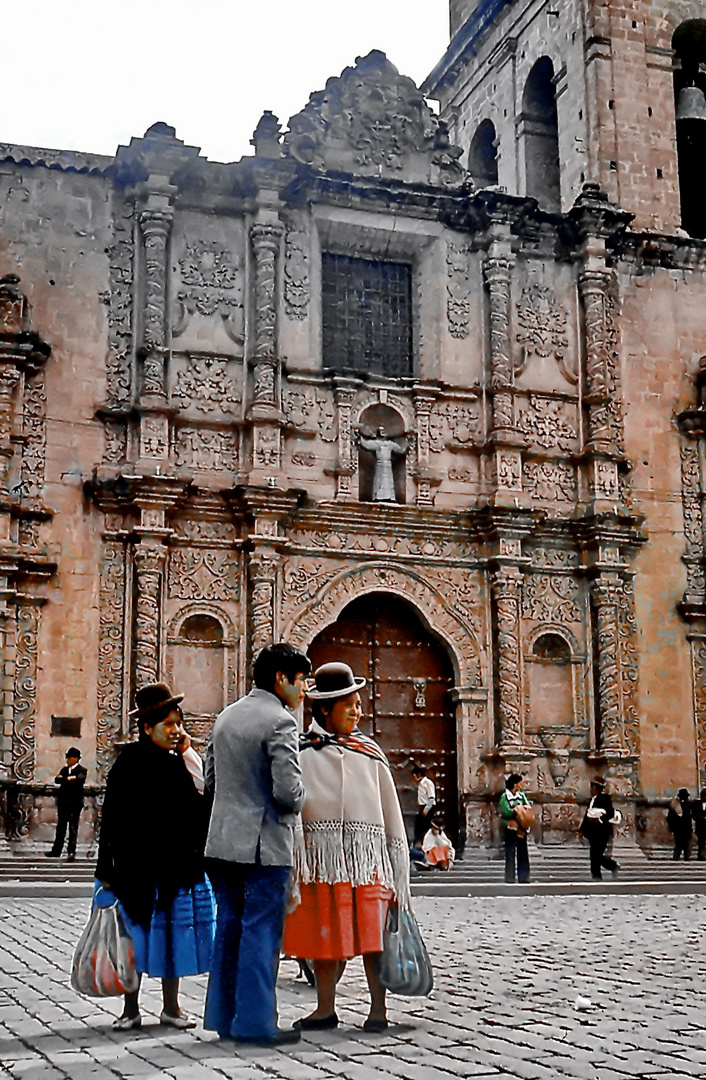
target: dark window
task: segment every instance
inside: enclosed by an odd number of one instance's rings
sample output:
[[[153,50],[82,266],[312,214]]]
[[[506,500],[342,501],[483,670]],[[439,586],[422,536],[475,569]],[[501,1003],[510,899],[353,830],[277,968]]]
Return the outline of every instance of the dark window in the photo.
[[[81,727],[82,717],[78,716],[74,717],[51,715],[51,735],[77,738],[81,737]]]
[[[324,253],[322,268],[323,350],[323,366],[339,372],[384,374],[390,376],[412,376],[411,265],[328,253]]]

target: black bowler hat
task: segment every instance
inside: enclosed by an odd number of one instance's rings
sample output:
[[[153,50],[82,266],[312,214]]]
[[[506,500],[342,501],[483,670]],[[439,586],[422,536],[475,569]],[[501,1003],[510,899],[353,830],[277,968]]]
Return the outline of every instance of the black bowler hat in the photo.
[[[159,682],[154,684],[148,684],[139,689],[135,695],[136,707],[128,714],[148,723],[159,712],[163,714],[169,707],[178,705],[184,698],[183,694],[173,695],[170,689],[166,683]]]
[[[74,747],[70,747],[66,752],[65,756],[66,758],[71,757],[75,757],[79,759],[81,758],[81,752],[78,748]]]
[[[307,696],[311,699],[320,701],[331,700],[347,696],[357,691],[365,685],[367,680],[361,677],[354,677],[352,670],[348,664],[337,662],[332,662],[321,666],[314,672],[315,688],[307,692]]]
[[[605,787],[606,783],[605,779],[601,777],[593,777],[590,782],[591,786],[595,786],[601,789]]]

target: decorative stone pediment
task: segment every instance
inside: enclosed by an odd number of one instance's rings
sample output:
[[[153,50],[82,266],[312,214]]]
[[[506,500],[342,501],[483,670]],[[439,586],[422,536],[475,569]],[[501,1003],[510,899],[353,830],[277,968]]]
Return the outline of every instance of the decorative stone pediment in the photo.
[[[374,50],[336,77],[329,79],[324,90],[312,94],[306,107],[291,119],[284,140],[286,154],[297,161],[319,169],[419,183],[455,186],[463,182],[465,174],[458,160],[462,152],[459,147],[451,145],[446,126],[431,110],[413,81],[399,73],[382,52]]]

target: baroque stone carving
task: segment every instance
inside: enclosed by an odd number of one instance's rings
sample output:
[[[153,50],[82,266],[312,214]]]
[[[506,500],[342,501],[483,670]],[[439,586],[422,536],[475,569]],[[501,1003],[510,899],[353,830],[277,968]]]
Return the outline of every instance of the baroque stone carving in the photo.
[[[598,678],[600,729],[600,748],[605,750],[624,749],[620,659],[620,628],[618,618],[618,609],[623,585],[615,575],[603,575],[592,584],[597,622]]]
[[[621,449],[623,441],[619,368],[619,333],[616,318],[613,276],[607,271],[593,270],[582,273],[579,278],[579,291],[584,311],[587,390],[586,398],[589,408],[589,445],[592,450]]]
[[[37,373],[26,379],[23,406],[23,433],[25,442],[22,451],[21,484],[22,499],[30,505],[41,506],[44,486],[46,447],[46,398],[44,369],[40,369]]]
[[[156,210],[146,210],[141,213],[139,221],[144,240],[145,263],[144,345],[142,394],[160,397],[165,397],[164,374],[164,348],[166,344],[166,314],[167,242],[172,225],[173,215],[172,211]]]
[[[122,731],[123,715],[124,629],[126,586],[126,560],[124,543],[108,537],[104,544],[100,581],[97,698],[97,765],[100,776],[105,779],[113,761],[113,740]]]
[[[236,539],[236,530],[234,524],[230,521],[193,518],[178,519],[173,523],[178,537],[201,543],[215,542],[230,545]]]
[[[127,424],[123,421],[105,419],[103,423],[104,433],[104,441],[103,462],[107,464],[117,464],[126,460],[127,452]]]
[[[497,640],[497,706],[500,725],[500,747],[505,750],[520,746],[523,740],[522,710],[521,657],[519,630],[519,602],[522,589],[520,573],[515,568],[496,572],[492,576],[491,582],[495,613]]]
[[[309,300],[309,261],[308,238],[307,233],[291,228],[286,231],[284,273],[284,300],[285,312],[291,319],[302,320],[307,317]]]
[[[493,393],[493,428],[496,433],[511,432],[514,425],[514,413],[511,389],[513,382],[512,344],[510,328],[512,259],[506,257],[496,256],[486,258],[483,268],[484,277],[488,291],[490,332],[490,355],[491,365],[490,386]]]
[[[236,434],[230,431],[219,431],[207,429],[179,428],[176,434],[175,444],[177,464],[190,469],[209,471],[238,471],[238,450]]]
[[[200,356],[190,355],[185,369],[179,370],[175,385],[172,391],[172,400],[179,408],[186,409],[191,407],[204,414],[215,412],[227,413],[236,411],[241,401],[230,372],[228,359],[219,357],[204,355]]]
[[[480,441],[480,405],[476,402],[443,401],[435,404],[429,416],[429,440],[430,450],[437,453],[447,449],[461,449],[470,447]]]
[[[38,604],[24,604],[17,606],[16,614],[14,697],[14,717],[12,737],[12,759],[14,776],[19,780],[28,781],[34,779],[35,755],[35,724],[37,657],[37,644],[40,609]]]
[[[431,111],[421,93],[410,79],[403,77],[381,52],[376,50],[356,61],[355,67],[345,68],[340,77],[329,79],[325,90],[312,94],[305,109],[290,120],[290,129],[283,138],[286,155],[298,161],[319,168],[325,167],[396,179],[403,170],[406,180],[454,185],[461,182],[464,174],[458,162],[462,149],[450,145],[446,126]]]
[[[168,595],[173,598],[188,600],[231,601],[238,599],[238,584],[237,569],[232,553],[225,550],[211,550],[199,547],[194,549],[182,548],[173,548],[170,552],[168,568]]]
[[[179,313],[173,332],[175,336],[181,335],[186,328],[190,317],[196,314],[207,317],[219,314],[224,321],[227,333],[235,343],[242,347],[244,343],[242,328],[242,285],[239,267],[235,265],[231,251],[217,240],[202,240],[194,244],[187,244],[185,252],[179,260],[181,283],[188,288],[182,288],[177,295]]]
[[[251,230],[251,238],[255,259],[255,351],[254,396],[256,401],[273,401],[275,392],[276,320],[276,264],[283,228],[281,224],[268,224],[256,221]]]
[[[166,553],[166,549],[163,544],[142,540],[135,549],[136,591],[135,643],[135,670],[137,687],[157,681],[159,672],[160,618],[160,599],[162,576]]]
[[[522,347],[526,363],[529,356],[548,357],[553,356],[560,364],[564,374],[573,384],[577,381],[575,373],[568,370],[565,361],[568,347],[567,316],[565,311],[558,302],[553,292],[548,286],[532,283],[522,289],[521,295],[517,303],[517,340]]]
[[[618,605],[618,615],[620,650],[620,664],[623,736],[627,749],[635,755],[639,755],[640,741],[640,720],[638,704],[639,660],[637,644],[637,627],[635,615],[634,590],[632,579],[621,581]]]
[[[582,621],[582,610],[580,604],[580,583],[570,576],[553,574],[534,573],[526,576],[523,583],[522,596],[522,613],[524,617],[546,623],[578,623]]]
[[[252,652],[255,656],[264,646],[272,642],[274,637],[275,614],[274,610],[275,596],[275,585],[278,563],[277,558],[267,553],[256,552],[251,555],[248,569],[249,573],[252,628]]]
[[[568,422],[565,416],[567,405],[562,401],[533,394],[529,398],[528,407],[520,412],[518,420],[518,430],[524,434],[530,443],[534,443],[545,449],[557,448],[569,450],[577,437],[576,427]]]
[[[469,265],[469,253],[467,247],[448,243],[446,253],[447,275],[447,316],[449,332],[455,338],[462,339],[468,336],[469,330],[470,300]]]
[[[108,306],[109,346],[107,361],[107,405],[114,408],[125,407],[131,400],[131,383],[130,360],[133,346],[132,335],[132,315],[133,307],[132,286],[134,274],[134,204],[118,200],[119,196],[115,194],[117,204],[114,209],[112,242],[107,251],[109,262],[109,290],[102,298]]]
[[[684,558],[687,568],[687,593],[703,597],[706,590],[706,578],[703,565],[704,543],[701,489],[700,453],[698,443],[691,440],[683,440],[680,448],[682,495],[682,508],[686,546]]]
[[[579,564],[578,552],[557,548],[540,546],[533,549],[532,554],[532,559],[534,566],[540,569],[563,569],[575,567]]]
[[[525,462],[523,472],[523,481],[525,490],[532,493],[539,502],[565,501],[574,501],[577,493],[575,472],[573,466],[565,463],[554,461]]]
[[[699,787],[706,783],[706,636],[699,634],[690,634],[689,638],[691,646],[692,672],[696,729],[697,753],[697,772]]]
[[[322,441],[330,443],[337,440],[337,419],[332,394],[312,387],[296,388],[289,387],[283,395],[282,407],[288,425],[309,435],[313,435],[317,432]]]

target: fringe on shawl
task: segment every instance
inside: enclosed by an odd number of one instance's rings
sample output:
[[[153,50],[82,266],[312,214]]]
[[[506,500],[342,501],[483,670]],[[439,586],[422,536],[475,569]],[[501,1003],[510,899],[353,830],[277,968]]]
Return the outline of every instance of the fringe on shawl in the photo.
[[[326,882],[331,884],[346,881],[355,886],[379,882],[392,890],[398,903],[405,908],[410,905],[409,874],[409,855],[406,844],[399,839],[386,836],[383,826],[354,822],[317,822],[304,824],[303,832],[298,835],[294,855],[294,881],[307,883]]]

